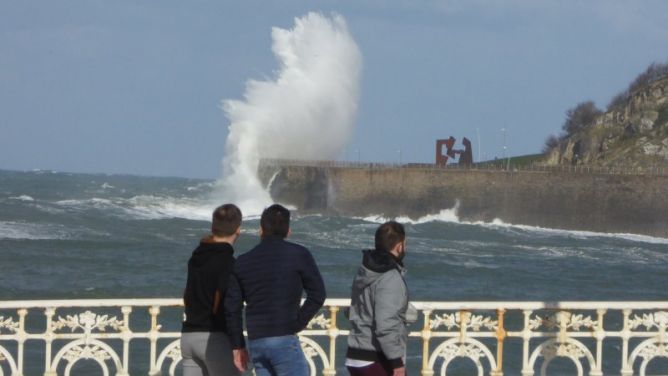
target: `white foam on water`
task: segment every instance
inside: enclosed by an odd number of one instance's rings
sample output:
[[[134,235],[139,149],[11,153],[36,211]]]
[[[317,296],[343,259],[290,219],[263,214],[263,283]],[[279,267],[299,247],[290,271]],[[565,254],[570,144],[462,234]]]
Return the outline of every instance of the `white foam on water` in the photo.
[[[215,209],[215,205],[211,205],[207,201],[189,198],[180,198],[146,195],[141,195],[130,198],[99,198],[63,200],[55,202],[55,204],[68,209],[81,210],[104,210],[109,215],[120,217],[126,219],[143,219],[148,220],[155,219],[180,218],[194,220],[210,220],[211,213]]]
[[[71,238],[71,236],[63,226],[25,223],[23,222],[8,222],[0,221],[0,239],[25,240],[55,240]]]
[[[548,228],[537,226],[521,225],[506,223],[499,219],[496,219],[490,223],[482,222],[462,222],[460,223],[478,225],[493,228],[502,228],[517,229],[535,233],[583,239],[595,237],[622,239],[635,242],[640,242],[654,244],[668,244],[668,238],[663,238],[637,234],[623,233],[608,233],[577,230],[569,230]]]
[[[66,207],[77,208],[82,208],[86,209],[91,208],[102,208],[107,207],[113,205],[113,203],[110,199],[102,198],[92,198],[88,199],[74,199],[60,200],[55,202],[55,204]]]
[[[31,202],[36,200],[34,198],[28,195],[21,195],[19,196],[13,197],[9,197],[9,199],[23,201]]]
[[[179,218],[193,220],[210,220],[212,213],[216,205],[209,205],[206,201],[202,200],[184,198],[180,199],[146,195],[132,197],[124,202],[123,209],[128,215],[133,216],[138,219],[154,219]]]
[[[223,173],[213,197],[218,201],[233,202],[239,206],[245,215],[257,215],[273,201],[256,174],[261,158],[287,159],[334,159],[342,153],[352,132],[357,106],[362,61],[360,52],[348,29],[344,18],[338,14],[327,17],[318,13],[310,13],[297,19],[292,29],[272,28],[272,50],[279,64],[274,78],[262,81],[254,80],[247,81],[243,100],[223,100],[223,109],[230,122],[223,163]]]
[[[205,189],[210,189],[214,187],[216,183],[212,182],[202,182],[204,183],[200,183],[193,186],[189,186],[186,188],[189,192],[202,190]]]
[[[443,209],[435,214],[430,214],[414,219],[404,216],[393,218],[381,215],[372,215],[365,217],[356,217],[356,219],[361,219],[367,222],[379,223],[383,223],[392,219],[398,222],[406,224],[421,224],[433,222],[438,222],[461,223],[457,214],[459,207],[459,201],[456,201],[455,206],[449,209]]]
[[[497,218],[490,222],[474,221],[473,222],[460,220],[458,215],[459,201],[457,201],[454,207],[450,209],[444,209],[435,214],[426,215],[417,219],[412,219],[408,217],[400,217],[394,218],[397,222],[417,225],[426,223],[435,222],[457,223],[458,224],[479,226],[494,229],[510,229],[519,230],[551,236],[558,236],[583,239],[594,238],[598,237],[620,239],[636,242],[655,244],[668,244],[668,238],[663,238],[644,235],[625,233],[607,233],[588,231],[545,228],[538,226],[520,225],[507,223]],[[391,219],[385,216],[379,215],[373,215],[362,218],[357,218],[368,222],[379,223],[383,223]]]

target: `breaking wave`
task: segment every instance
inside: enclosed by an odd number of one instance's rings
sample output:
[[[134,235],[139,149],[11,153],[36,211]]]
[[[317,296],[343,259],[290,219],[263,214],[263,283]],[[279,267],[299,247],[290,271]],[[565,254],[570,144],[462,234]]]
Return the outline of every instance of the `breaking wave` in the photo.
[[[210,204],[203,200],[188,198],[178,198],[149,195],[142,195],[129,198],[100,198],[65,200],[57,201],[55,204],[66,209],[78,211],[93,210],[104,210],[110,215],[127,219],[142,219],[146,220],[155,219],[178,218],[193,220],[209,220],[212,212],[215,206]]]
[[[456,202],[455,207],[448,209],[444,209],[435,214],[430,214],[414,219],[405,216],[393,218],[398,222],[415,225],[419,225],[427,223],[438,222],[453,223],[457,224],[478,226],[496,230],[520,230],[532,234],[540,234],[550,236],[556,236],[585,239],[588,238],[610,238],[621,239],[634,242],[638,242],[654,244],[668,244],[668,238],[663,238],[644,235],[625,233],[608,233],[589,231],[557,229],[526,225],[507,223],[497,218],[490,222],[478,221],[463,221],[458,217],[459,202]],[[357,218],[369,222],[382,223],[392,218],[380,215],[373,215],[362,218]]]
[[[49,225],[18,222],[0,222],[0,239],[23,240],[53,240],[68,239],[73,237],[73,235],[65,226],[50,224]]]
[[[31,202],[36,200],[32,197],[28,195],[21,195],[19,196],[13,197],[9,197],[9,199],[14,200],[24,201],[28,201]]]

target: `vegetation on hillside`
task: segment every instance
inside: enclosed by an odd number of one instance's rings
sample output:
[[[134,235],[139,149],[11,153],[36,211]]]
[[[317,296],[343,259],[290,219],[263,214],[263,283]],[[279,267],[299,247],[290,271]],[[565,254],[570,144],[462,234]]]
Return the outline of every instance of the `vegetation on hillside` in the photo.
[[[548,136],[542,150],[544,154],[548,153],[560,144],[560,142],[582,131],[593,124],[597,117],[604,113],[603,111],[597,108],[593,101],[589,100],[580,103],[566,111],[566,118],[562,126],[562,132],[558,135],[552,135]],[[615,95],[605,110],[610,111],[619,107],[626,105],[635,91],[651,83],[668,76],[668,62],[664,63],[658,63],[654,62],[648,66],[646,70],[638,75],[629,85],[626,89]]]
[[[638,75],[626,89],[615,95],[608,105],[607,108],[607,112],[619,106],[624,105],[629,100],[632,93],[638,89],[655,81],[664,77],[668,76],[668,62],[664,63],[655,63],[657,62],[651,64],[644,72]]]

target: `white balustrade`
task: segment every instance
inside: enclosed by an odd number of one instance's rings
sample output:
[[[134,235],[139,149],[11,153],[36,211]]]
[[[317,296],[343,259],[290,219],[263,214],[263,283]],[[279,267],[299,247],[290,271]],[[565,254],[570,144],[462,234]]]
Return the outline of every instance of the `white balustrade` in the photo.
[[[413,302],[422,315],[420,321],[411,325],[409,348],[421,348],[420,371],[423,376],[437,375],[446,376],[458,362],[472,362],[474,374],[504,375],[504,364],[522,375],[549,375],[551,362],[559,358],[572,362],[572,374],[593,376],[606,374],[645,375],[653,360],[668,358],[668,301],[662,302]],[[102,375],[128,375],[142,363],[150,375],[174,375],[181,360],[179,344],[182,303],[180,299],[0,301],[0,375],[25,375],[26,363],[39,361],[44,375],[69,375],[78,362],[92,362]],[[299,335],[312,375],[331,375],[344,374],[343,367],[347,323],[341,312],[350,302],[343,299],[329,299],[321,311]],[[668,368],[668,361],[662,359],[664,370]]]

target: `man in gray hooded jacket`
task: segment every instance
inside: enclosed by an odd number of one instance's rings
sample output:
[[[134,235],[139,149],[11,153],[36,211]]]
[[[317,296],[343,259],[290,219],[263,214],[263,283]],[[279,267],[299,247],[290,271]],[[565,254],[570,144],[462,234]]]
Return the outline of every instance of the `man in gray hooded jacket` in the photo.
[[[404,362],[408,334],[407,325],[407,312],[409,308],[407,287],[404,278],[405,271],[402,261],[405,254],[405,232],[402,225],[394,221],[389,221],[380,226],[375,233],[375,249],[363,251],[363,263],[353,281],[349,318],[351,325],[348,343],[346,366],[352,376],[368,376],[383,375],[402,376],[406,374]],[[417,312],[409,312],[410,317]]]

